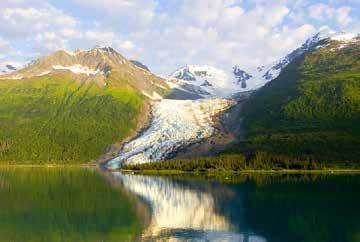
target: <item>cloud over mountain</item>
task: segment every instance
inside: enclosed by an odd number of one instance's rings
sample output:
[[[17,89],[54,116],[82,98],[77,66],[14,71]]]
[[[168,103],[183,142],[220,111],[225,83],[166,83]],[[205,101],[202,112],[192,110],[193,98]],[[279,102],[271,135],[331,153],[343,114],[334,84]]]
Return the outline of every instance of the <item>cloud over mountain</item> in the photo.
[[[0,29],[2,36],[0,48],[6,43],[8,51],[2,60],[27,61],[59,49],[73,50],[79,48],[86,49],[98,45],[112,46],[130,58],[140,60],[148,65],[155,72],[165,74],[188,63],[204,65],[212,65],[220,68],[237,64],[247,67],[272,62],[292,50],[310,36],[322,28],[359,32],[359,18],[357,14],[360,4],[356,1],[293,1],[207,0],[166,1],[162,0],[89,0],[61,1],[17,0],[13,1],[3,0],[0,4]]]

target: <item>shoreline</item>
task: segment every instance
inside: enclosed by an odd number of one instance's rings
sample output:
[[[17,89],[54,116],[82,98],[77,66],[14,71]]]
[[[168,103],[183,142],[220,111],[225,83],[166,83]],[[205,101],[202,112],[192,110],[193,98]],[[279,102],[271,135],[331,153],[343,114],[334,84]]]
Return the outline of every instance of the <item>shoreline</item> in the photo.
[[[14,167],[25,168],[81,168],[99,168],[99,165],[97,164],[0,164],[0,168]]]
[[[245,174],[345,174],[350,173],[348,174],[354,173],[352,174],[360,173],[360,169],[349,169],[343,168],[345,169],[334,169],[312,170],[294,170],[290,169],[276,170],[253,170],[231,171],[192,171],[170,170],[141,170],[143,171],[135,170],[122,169],[116,170],[126,174],[143,175],[179,175],[183,174],[196,175],[229,175],[240,174],[238,175]]]
[[[176,175],[191,175],[195,176],[214,175],[221,175],[219,176],[228,175],[267,174],[331,174],[360,174],[360,168],[340,168],[334,169],[326,168],[328,169],[306,170],[293,169],[265,170],[252,170],[230,171],[216,171],[212,170],[206,171],[192,171],[170,170],[141,170],[143,171],[135,170],[123,169],[111,170],[105,169],[99,164],[90,163],[88,164],[0,164],[0,169],[3,168],[94,168],[103,170],[109,172],[120,172],[125,174],[138,175],[163,175],[167,176]]]

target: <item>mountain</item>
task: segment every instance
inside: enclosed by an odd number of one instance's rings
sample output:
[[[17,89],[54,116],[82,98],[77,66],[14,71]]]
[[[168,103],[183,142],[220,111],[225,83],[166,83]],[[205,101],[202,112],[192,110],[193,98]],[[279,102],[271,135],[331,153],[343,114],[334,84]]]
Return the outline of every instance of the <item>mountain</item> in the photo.
[[[16,70],[17,68],[12,64],[5,63],[1,63],[0,66],[0,75],[2,75],[10,73]]]
[[[227,96],[233,94],[235,90],[239,90],[239,86],[234,83],[230,77],[229,73],[220,69],[210,66],[187,65],[172,73],[168,81],[174,83],[174,79],[180,80],[184,81],[176,83],[181,87],[185,85],[190,85],[195,93],[202,97],[216,97]]]
[[[97,47],[90,50],[70,52],[64,51],[58,51],[35,61],[26,67],[0,76],[0,163],[8,162],[25,163],[81,163],[97,159],[101,154],[105,154],[102,158],[107,159],[116,154],[122,141],[137,132],[139,128],[144,127],[150,118],[150,100],[161,98],[169,92],[169,88],[165,81],[146,70],[137,67],[110,47],[102,48]]]
[[[48,56],[39,59],[23,69],[15,71],[9,74],[2,75],[0,79],[19,79],[42,76],[51,74],[64,73],[71,74],[74,79],[82,81],[94,81],[100,86],[104,86],[112,84],[108,82],[113,78],[127,79],[132,81],[129,84],[141,91],[146,95],[150,97],[159,97],[164,94],[169,88],[164,80],[154,75],[150,72],[144,69],[139,67],[126,59],[113,49],[110,47],[99,48],[101,47],[96,47],[92,49],[83,51],[78,50],[74,52],[64,51],[58,51]]]
[[[214,67],[208,66],[187,65],[177,70],[170,75],[170,82],[174,82],[173,78],[184,81],[182,85],[191,85],[189,92],[196,92],[200,97],[226,96],[230,96],[238,92],[244,92],[257,90],[270,81],[278,77],[283,69],[296,58],[319,47],[326,44],[328,39],[345,43],[357,36],[356,35],[347,33],[338,33],[327,31],[317,33],[298,48],[288,54],[283,58],[273,63],[257,67],[253,69],[244,69],[237,65],[230,70],[222,70]]]
[[[290,63],[296,58],[307,52],[311,51],[315,48],[322,45],[320,44],[325,41],[328,35],[329,34],[323,33],[318,33],[306,41],[304,44],[276,62],[266,65],[260,66],[254,69],[246,70],[242,70],[240,66],[235,66],[233,69],[233,73],[238,84],[240,84],[242,88],[242,91],[255,90],[260,88],[270,81],[278,77],[282,70]],[[333,37],[335,37],[335,33]]]
[[[226,73],[221,70],[215,68],[210,66],[204,66],[188,65],[179,69],[172,74],[171,73],[171,77],[182,80],[184,80],[193,85],[198,86],[210,94],[216,91],[215,89],[218,84],[217,82],[228,78]]]
[[[309,40],[300,48],[296,50],[278,63],[277,68],[270,68],[276,73],[281,70],[278,77],[266,84],[252,95],[246,105],[242,114],[244,127],[247,131],[248,141],[233,147],[232,152],[244,152],[256,156],[256,162],[262,163],[271,161],[280,164],[280,160],[286,160],[299,168],[307,162],[313,162],[315,166],[324,163],[336,166],[348,166],[359,161],[360,131],[360,35],[344,33],[319,33]],[[289,163],[283,165],[288,168]]]

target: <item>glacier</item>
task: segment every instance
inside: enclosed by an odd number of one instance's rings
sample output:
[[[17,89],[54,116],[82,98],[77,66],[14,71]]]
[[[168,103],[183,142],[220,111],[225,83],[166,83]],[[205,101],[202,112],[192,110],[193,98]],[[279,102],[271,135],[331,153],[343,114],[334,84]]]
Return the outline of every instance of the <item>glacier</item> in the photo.
[[[117,169],[123,164],[135,164],[153,162],[164,160],[170,156],[173,152],[189,145],[210,137],[219,131],[214,126],[216,116],[236,103],[232,100],[222,99],[179,100],[163,99],[156,102],[153,106],[152,114],[153,118],[148,129],[146,130],[136,138],[124,145],[118,157],[110,161],[106,165],[108,169]]]

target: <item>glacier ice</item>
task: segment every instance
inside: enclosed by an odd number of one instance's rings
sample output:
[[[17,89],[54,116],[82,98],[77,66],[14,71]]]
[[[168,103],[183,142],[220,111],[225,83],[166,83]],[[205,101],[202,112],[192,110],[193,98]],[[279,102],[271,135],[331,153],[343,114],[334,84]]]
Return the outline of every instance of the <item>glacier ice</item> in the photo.
[[[155,103],[152,113],[153,118],[149,127],[146,131],[136,138],[128,143],[124,145],[118,157],[108,162],[106,166],[110,169],[119,168],[123,163],[127,164],[129,163],[134,164],[151,162],[164,160],[173,152],[190,144],[198,142],[215,134],[218,131],[213,126],[215,116],[232,106],[235,102],[225,99],[211,99],[189,100],[177,100],[163,99]]]

